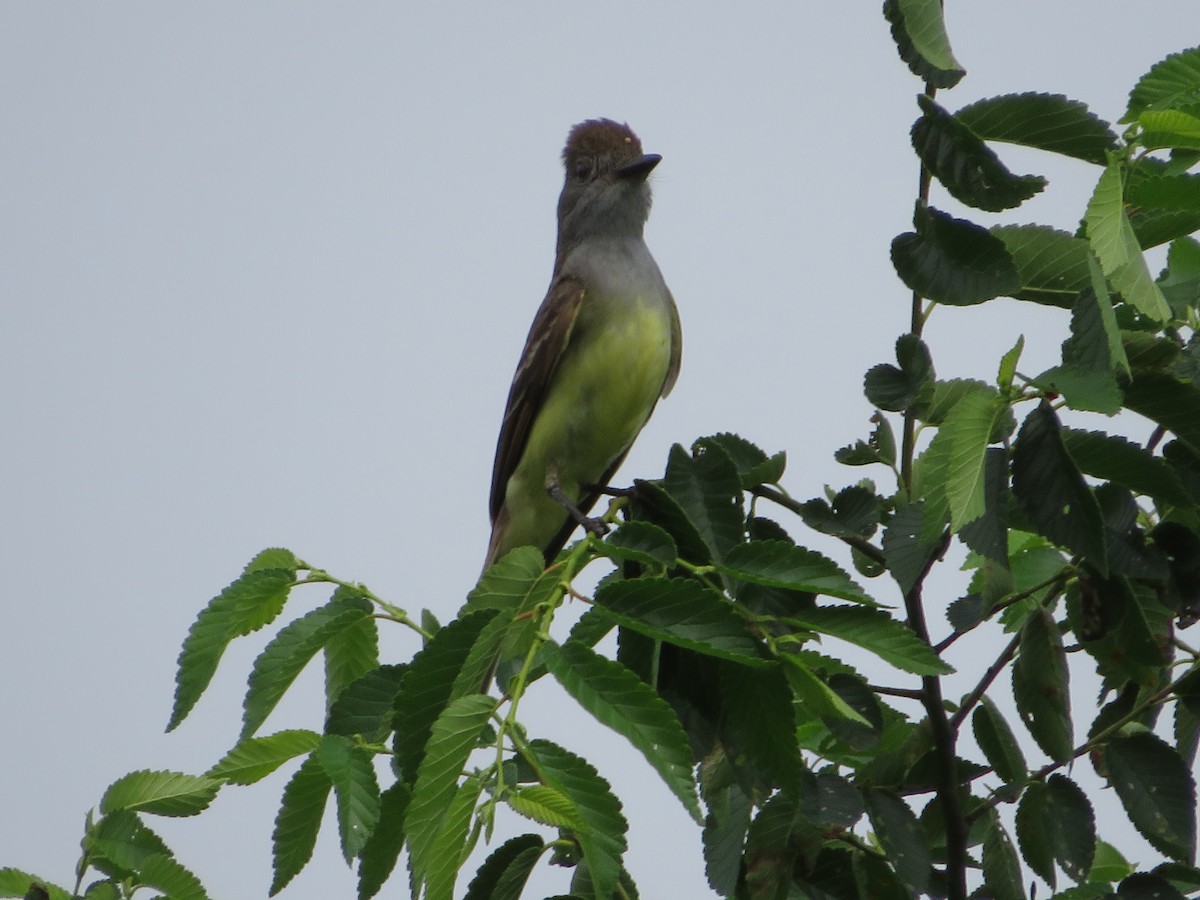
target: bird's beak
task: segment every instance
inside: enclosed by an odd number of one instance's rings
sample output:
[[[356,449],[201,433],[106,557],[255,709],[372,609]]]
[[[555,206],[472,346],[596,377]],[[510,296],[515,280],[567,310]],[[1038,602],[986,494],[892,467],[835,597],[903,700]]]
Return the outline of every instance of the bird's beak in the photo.
[[[614,170],[615,177],[632,181],[644,180],[661,160],[661,154],[644,154],[633,159]]]

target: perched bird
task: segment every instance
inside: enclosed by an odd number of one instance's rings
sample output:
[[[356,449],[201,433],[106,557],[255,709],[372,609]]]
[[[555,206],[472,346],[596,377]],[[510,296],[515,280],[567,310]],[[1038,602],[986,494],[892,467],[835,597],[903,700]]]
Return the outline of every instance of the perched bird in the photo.
[[[579,524],[588,524],[587,515],[661,398],[667,395],[677,379],[681,355],[681,329],[676,305],[642,236],[652,200],[647,178],[662,157],[644,152],[640,141],[628,126],[604,118],[582,122],[571,129],[563,154],[565,180],[558,204],[557,248],[551,284],[533,322],[511,387],[496,450],[490,501],[492,531],[484,568],[518,546],[535,545],[550,563]]]

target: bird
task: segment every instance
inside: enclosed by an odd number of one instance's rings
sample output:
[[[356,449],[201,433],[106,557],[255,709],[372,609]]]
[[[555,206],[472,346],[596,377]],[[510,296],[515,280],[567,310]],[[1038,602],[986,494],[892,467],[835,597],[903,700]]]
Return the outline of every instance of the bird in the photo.
[[[562,155],[564,181],[557,207],[557,238],[553,272],[547,293],[533,320],[509,392],[495,455],[489,507],[492,526],[484,570],[518,546],[536,546],[549,566],[579,524],[600,530],[586,515],[620,466],[660,399],[671,393],[681,364],[682,332],[676,304],[642,236],[652,203],[648,177],[662,156],[644,152],[641,141],[628,125],[600,117],[572,126]]]

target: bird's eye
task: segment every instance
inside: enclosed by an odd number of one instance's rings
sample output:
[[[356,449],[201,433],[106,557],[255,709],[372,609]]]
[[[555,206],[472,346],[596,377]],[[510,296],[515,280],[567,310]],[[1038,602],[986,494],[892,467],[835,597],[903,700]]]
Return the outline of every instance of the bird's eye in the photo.
[[[575,176],[580,181],[587,181],[592,172],[592,163],[588,160],[579,160],[575,166]]]

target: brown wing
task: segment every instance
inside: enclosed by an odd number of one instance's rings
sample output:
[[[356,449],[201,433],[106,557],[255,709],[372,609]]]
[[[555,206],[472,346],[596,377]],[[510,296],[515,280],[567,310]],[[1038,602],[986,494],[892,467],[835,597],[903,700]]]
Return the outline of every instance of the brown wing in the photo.
[[[575,278],[563,277],[553,283],[534,319],[510,391],[496,450],[490,499],[490,516],[494,524],[503,504],[507,483],[523,455],[532,425],[541,409],[572,331],[584,293],[583,284]]]

